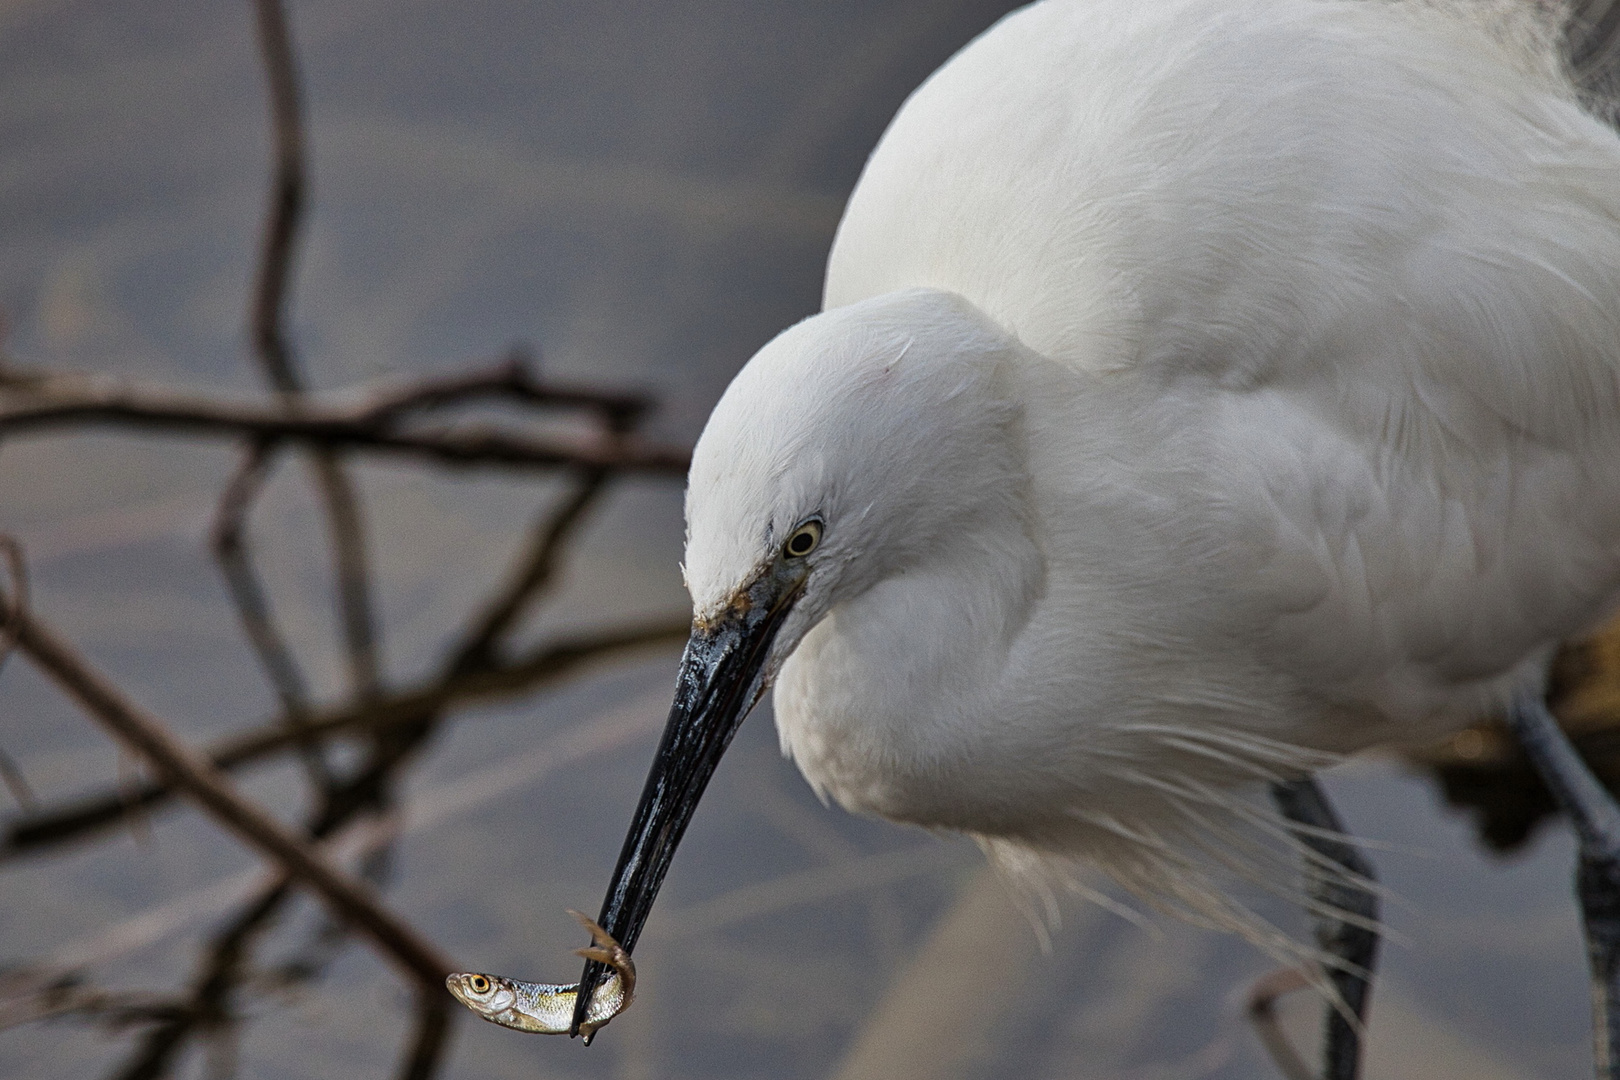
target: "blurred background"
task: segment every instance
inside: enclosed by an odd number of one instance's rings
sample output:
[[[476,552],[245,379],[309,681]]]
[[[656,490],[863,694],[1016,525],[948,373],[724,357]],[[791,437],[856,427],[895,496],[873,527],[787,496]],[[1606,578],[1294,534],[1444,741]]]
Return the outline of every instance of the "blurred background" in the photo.
[[[646,439],[685,448],[731,376],[774,333],[817,309],[823,257],[864,157],[909,89],[1012,5],[976,0],[393,3],[329,0],[288,7],[307,105],[312,200],[291,286],[290,338],[313,391],[461,370],[529,342],[547,379],[653,396]],[[641,994],[593,1046],[508,1032],[460,1013],[437,1074],[446,1077],[1267,1077],[1275,1074],[1241,1015],[1244,990],[1270,965],[1242,943],[1166,922],[1155,935],[1075,901],[1046,953],[966,843],[824,809],[778,752],[767,706],[746,723],[704,801],[638,951]],[[264,84],[249,3],[0,0],[0,301],[9,363],[137,380],[235,401],[263,400],[246,326],[272,153]],[[197,991],[211,947],[263,882],[255,855],[196,811],[172,804],[82,841],[0,852],[0,966],[15,973],[55,966],[124,1009],[76,1001],[0,1031],[0,1076],[393,1077],[414,1023],[412,988],[362,943],[336,941],[310,899],[292,900],[256,930],[220,1013],[182,1032],[158,1060],[151,1039]],[[580,933],[563,908],[597,909],[667,707],[679,645],[672,640],[507,695],[458,703],[420,737],[379,808],[391,841],[359,864],[385,885],[387,902],[461,967],[553,982],[577,978]],[[1494,752],[1488,735],[1473,734],[1429,763],[1370,758],[1339,769],[1326,784],[1394,895],[1384,908],[1393,935],[1373,997],[1369,1077],[1550,1078],[1588,1075],[1589,1003],[1565,827],[1539,819],[1533,794],[1474,767]],[[27,548],[32,609],[194,746],[262,725],[280,707],[247,642],[209,547],[210,520],[242,453],[232,442],[96,430],[8,435],[0,448],[0,528]],[[442,660],[456,622],[506,575],[536,513],[570,490],[556,473],[444,468],[359,457],[349,468],[367,524],[383,693],[415,685]],[[544,600],[512,632],[518,644],[684,619],[679,477],[629,476],[587,511]],[[272,470],[249,523],[262,584],[317,704],[357,693],[348,683],[320,502],[297,455]],[[0,798],[8,823],[89,793],[140,784],[141,769],[19,656],[0,671],[0,748],[16,776]],[[307,764],[288,752],[237,774],[244,792],[291,822],[310,811]],[[1446,808],[1444,792],[1493,809],[1494,848],[1479,841],[1479,819]],[[1288,1028],[1308,1045],[1318,1006],[1301,998],[1285,1005]],[[327,752],[340,774],[371,750],[339,739]],[[1307,932],[1296,914],[1268,907],[1283,926]]]

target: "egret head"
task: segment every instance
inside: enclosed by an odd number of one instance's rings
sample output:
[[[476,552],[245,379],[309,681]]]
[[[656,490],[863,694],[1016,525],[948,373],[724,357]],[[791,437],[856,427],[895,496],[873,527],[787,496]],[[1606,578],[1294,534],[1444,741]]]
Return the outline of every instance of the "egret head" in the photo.
[[[1018,410],[1001,390],[1006,357],[1022,346],[965,301],[952,293],[914,288],[822,313],[789,329],[765,346],[735,378],[711,416],[694,452],[687,496],[686,582],[694,604],[694,628],[685,652],[670,718],[614,875],[600,921],[627,949],[633,947],[697,800],[738,726],[803,636],[839,604],[943,547],[1007,490]],[[599,969],[587,968],[587,988]]]

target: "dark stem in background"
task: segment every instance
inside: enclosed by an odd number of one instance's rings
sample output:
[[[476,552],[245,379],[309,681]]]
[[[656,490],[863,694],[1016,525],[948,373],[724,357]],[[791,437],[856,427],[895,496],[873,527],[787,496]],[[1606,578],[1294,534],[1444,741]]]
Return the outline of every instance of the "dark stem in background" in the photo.
[[[316,710],[306,722],[307,734],[330,737],[407,724],[427,709],[448,711],[470,704],[515,696],[575,673],[589,665],[631,651],[685,641],[690,623],[682,617],[623,631],[611,631],[540,646],[511,662],[494,662],[457,674],[436,677],[420,687],[390,693],[371,701]],[[156,807],[175,795],[174,786],[158,778],[130,793],[110,790],[10,818],[0,839],[0,862],[53,850],[60,844],[92,838],[97,831],[116,826],[131,809]],[[297,746],[306,733],[290,729],[284,718],[220,741],[204,752],[215,767],[225,772],[264,761]]]
[[[128,700],[116,686],[91,668],[71,646],[32,616],[11,610],[6,613],[7,626],[15,636],[20,650],[117,739],[144,758],[152,768],[241,838],[315,891],[351,924],[368,935],[412,977],[424,983],[440,980],[452,966],[406,924],[380,906],[371,892],[355,883],[281,822],[237,793],[209,761],[177,740],[163,723]]]
[[[605,658],[687,637],[686,617],[593,631],[520,649],[513,641],[529,612],[555,579],[566,549],[614,479],[630,473],[675,477],[687,471],[687,450],[647,444],[633,433],[652,403],[645,395],[541,384],[526,353],[516,347],[497,364],[322,399],[309,393],[288,337],[287,312],[303,213],[308,202],[305,127],[291,39],[280,0],[255,0],[260,47],[269,86],[275,164],[249,315],[254,354],[276,401],[248,403],[47,371],[0,367],[0,434],[114,425],[140,432],[228,438],[242,445],[242,459],[218,500],[212,544],[243,631],[278,699],[279,716],[200,752],[180,742],[160,719],[140,708],[28,610],[21,549],[0,535],[13,580],[0,594],[0,664],[14,645],[149,768],[148,781],[39,809],[14,763],[0,755],[0,772],[25,806],[6,821],[0,861],[90,837],[182,794],[276,866],[278,872],[213,933],[184,992],[169,996],[97,990],[79,970],[33,973],[5,1003],[7,1024],[58,1015],[83,1017],[114,1029],[145,1028],[117,1076],[130,1080],[171,1075],[191,1046],[202,1044],[210,1077],[234,1073],[244,993],[313,982],[353,930],[399,967],[415,987],[414,1026],[396,1075],[412,1080],[430,1080],[442,1060],[454,1014],[441,980],[450,965],[417,931],[383,906],[372,888],[385,874],[394,832],[381,828],[356,877],[328,858],[325,845],[362,820],[394,822],[397,783],[449,716],[470,703],[531,692]],[[508,576],[466,617],[437,667],[403,690],[383,685],[360,496],[346,468],[347,455],[361,450],[436,465],[567,470],[564,493],[537,516]],[[273,599],[254,563],[248,522],[279,455],[291,448],[306,452],[330,539],[349,678],[339,701],[320,701],[275,615]],[[234,789],[224,772],[291,751],[302,754],[317,809],[301,829],[291,828]],[[484,402],[507,402],[529,410],[563,410],[569,425],[540,431],[423,424],[425,414]],[[305,947],[275,966],[255,958],[295,894],[297,885],[319,895],[327,917]],[[360,762],[339,769],[324,748],[335,737],[362,742]]]
[[[305,158],[302,107],[289,29],[279,0],[255,0],[259,45],[269,88],[274,159],[269,208],[266,216],[251,313],[252,336],[260,362],[273,388],[287,397],[296,397],[304,390],[286,340],[283,322],[291,267],[306,194]]]
[[[268,930],[278,910],[290,894],[290,881],[284,877],[252,900],[215,937],[206,951],[207,960],[188,998],[172,1008],[172,1015],[143,1034],[131,1059],[114,1075],[115,1080],[152,1080],[167,1075],[191,1036],[199,1032],[215,1033],[238,1023],[233,1000],[243,979],[242,970],[248,952]]]
[[[0,553],[3,553],[10,582],[8,594],[18,611],[26,611],[28,603],[28,587],[25,562],[20,545],[11,536],[0,536]],[[38,799],[21,766],[4,750],[0,748],[0,780],[20,807],[27,812],[38,809]],[[8,629],[0,629],[0,671],[15,648],[15,635]],[[5,328],[0,321],[0,333]]]
[[[333,780],[318,737],[309,729],[311,700],[307,682],[271,615],[269,601],[253,564],[246,536],[246,518],[273,464],[273,443],[258,440],[242,458],[220,498],[211,535],[211,547],[220,566],[241,625],[281,703],[286,729],[293,735],[312,783],[320,790]]]
[[[233,1007],[235,994],[250,980],[253,949],[292,897],[293,876],[283,873],[229,921],[206,951],[207,960],[193,984],[192,992],[171,1018],[148,1032],[131,1062],[117,1080],[154,1080],[162,1075],[188,1038],[227,1039],[239,1020]],[[368,761],[349,780],[333,782],[327,789],[325,803],[307,824],[307,835],[313,843],[329,839],[363,814],[380,812],[385,801],[382,797],[389,779],[430,733],[436,718],[425,714],[403,738],[379,741]],[[280,984],[310,981],[319,974],[318,968],[298,971]],[[431,995],[418,988],[419,1002],[439,996],[435,985]],[[432,1044],[433,1059],[413,1053],[412,1060],[436,1061],[437,1043]]]
[[[260,46],[269,85],[275,156],[274,172],[251,316],[252,334],[261,369],[286,404],[295,404],[305,389],[295,366],[285,327],[289,281],[306,199],[305,136],[297,74],[286,17],[279,0],[255,0]],[[335,449],[314,450],[312,465],[324,506],[335,557],[340,616],[346,641],[352,687],[362,696],[374,695],[379,688],[378,640],[369,587],[365,535],[358,495]]]
[[[415,1030],[399,1073],[400,1080],[428,1080],[435,1075],[450,1033],[451,1019],[451,1000],[445,993],[424,989],[418,995]]]
[[[395,423],[397,413],[374,405],[335,408],[303,399],[296,409],[217,400],[123,385],[56,377],[44,380],[0,381],[0,392],[17,402],[0,408],[0,435],[61,427],[116,426],[144,432],[167,431],[183,435],[291,442],[316,447],[341,447],[436,463],[450,468],[483,467],[549,471],[561,467],[596,468],[677,478],[684,477],[690,461],[686,450],[607,433],[582,437],[558,432],[539,435],[482,427],[401,430]],[[557,404],[528,393],[474,389],[458,396],[458,400],[500,396],[538,406]],[[591,404],[582,402],[567,407],[596,410]]]
[[[563,547],[603,490],[608,475],[602,469],[588,469],[578,476],[568,497],[537,521],[531,530],[528,547],[505,587],[499,590],[473,619],[458,645],[452,647],[449,671],[455,675],[490,665],[497,640],[512,628],[553,578]]]

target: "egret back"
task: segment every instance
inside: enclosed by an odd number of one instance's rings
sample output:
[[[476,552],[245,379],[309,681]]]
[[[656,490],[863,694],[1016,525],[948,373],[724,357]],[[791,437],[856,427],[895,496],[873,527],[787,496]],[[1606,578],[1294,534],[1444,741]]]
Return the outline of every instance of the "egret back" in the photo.
[[[1136,486],[1141,502],[1177,508],[1164,546],[1114,545],[1074,573],[1109,573],[1108,560],[1205,566],[1215,614],[1170,605],[1184,626],[1249,636],[1255,652],[1329,700],[1416,722],[1412,738],[1461,721],[1533,679],[1555,639],[1594,624],[1620,584],[1620,378],[1620,139],[1582,106],[1554,31],[1531,4],[1364,3],[1359,0],[1174,0],[1152,4],[1097,0],[1038,4],[1008,17],[942,68],[910,98],[879,145],[852,197],[828,265],[829,307],[917,284],[958,292],[1039,355],[1094,378],[1094,392],[1048,372],[1030,381],[1031,470],[1043,484],[1039,511],[1055,558],[1096,545],[1097,487]],[[1377,726],[1309,735],[1343,750],[1403,733]]]
[[[1241,863],[1239,832],[1277,830],[1232,792],[1376,743],[1431,738],[1538,686],[1555,643],[1598,622],[1620,592],[1620,138],[1604,123],[1612,28],[1563,39],[1563,10],[1529,4],[1368,3],[1363,0],[1050,0],[1009,16],[936,73],[904,106],[866,166],[828,260],[827,308],[858,307],[918,286],[960,296],[1013,339],[995,384],[1020,404],[1031,547],[1041,556],[1040,594],[1007,642],[951,633],[950,619],[916,648],[891,647],[879,672],[857,642],[893,641],[907,628],[881,621],[923,586],[892,583],[883,605],[851,600],[807,636],[777,692],[784,740],[812,781],[853,807],[974,832],[1003,866],[1027,877],[1070,850],[1103,862],[1124,882],[1276,945],[1202,876],[1194,850]],[[894,687],[937,685],[968,666],[996,656],[999,676],[926,717],[910,715]],[[831,753],[845,733],[865,741],[859,753]],[[845,716],[817,688],[839,688]]]

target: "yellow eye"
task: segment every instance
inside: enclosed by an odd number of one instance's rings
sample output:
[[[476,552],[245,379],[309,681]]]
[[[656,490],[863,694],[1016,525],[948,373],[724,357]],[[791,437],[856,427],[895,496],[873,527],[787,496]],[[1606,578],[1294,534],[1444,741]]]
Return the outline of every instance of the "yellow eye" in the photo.
[[[783,547],[784,555],[790,558],[801,558],[813,552],[819,544],[822,534],[822,523],[812,519],[801,524],[790,536]]]
[[[485,976],[475,974],[470,977],[468,981],[470,987],[474,993],[481,994],[487,993],[491,988],[491,983]]]

